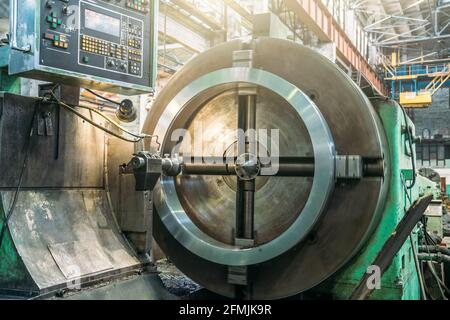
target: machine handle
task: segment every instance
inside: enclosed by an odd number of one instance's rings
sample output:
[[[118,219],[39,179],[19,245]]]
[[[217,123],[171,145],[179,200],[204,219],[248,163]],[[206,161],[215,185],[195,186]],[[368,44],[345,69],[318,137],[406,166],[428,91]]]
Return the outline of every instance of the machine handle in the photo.
[[[31,45],[29,44],[22,47],[17,46],[17,17],[18,13],[17,10],[18,4],[18,0],[12,0],[10,1],[11,7],[10,15],[11,19],[10,32],[10,47],[11,49],[23,52],[31,52]]]

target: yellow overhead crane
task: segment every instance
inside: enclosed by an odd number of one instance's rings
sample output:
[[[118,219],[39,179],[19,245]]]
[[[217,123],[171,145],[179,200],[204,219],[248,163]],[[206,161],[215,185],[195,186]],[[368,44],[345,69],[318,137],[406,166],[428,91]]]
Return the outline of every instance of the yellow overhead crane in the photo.
[[[428,61],[424,61],[422,57],[402,63],[397,63],[397,54],[393,52],[391,60],[383,56],[382,63],[385,70],[385,81],[391,81],[391,97],[399,100],[400,104],[407,108],[427,108],[432,104],[434,95],[440,88],[450,87],[450,59]],[[422,59],[419,63],[413,62]]]

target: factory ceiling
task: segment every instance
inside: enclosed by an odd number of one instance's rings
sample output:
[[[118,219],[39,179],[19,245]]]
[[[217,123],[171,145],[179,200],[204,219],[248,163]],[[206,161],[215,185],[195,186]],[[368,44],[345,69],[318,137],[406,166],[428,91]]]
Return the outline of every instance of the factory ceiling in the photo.
[[[431,51],[436,50],[440,51],[449,47],[450,27],[450,0],[368,0],[350,0],[350,8],[356,12],[365,26],[365,31],[372,35],[372,43],[380,47],[405,47],[413,50],[420,47],[420,50]]]
[[[7,18],[8,16],[9,1],[7,0],[0,0],[0,19],[3,18]]]

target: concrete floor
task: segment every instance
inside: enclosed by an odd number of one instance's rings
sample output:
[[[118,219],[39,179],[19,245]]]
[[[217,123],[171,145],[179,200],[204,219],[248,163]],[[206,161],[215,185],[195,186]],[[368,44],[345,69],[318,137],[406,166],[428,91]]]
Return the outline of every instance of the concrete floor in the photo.
[[[159,277],[155,272],[150,274],[143,274],[127,280],[112,283],[95,288],[84,290],[78,293],[71,294],[66,297],[57,299],[78,300],[177,300],[179,298],[168,291]]]
[[[203,288],[187,277],[170,262],[165,259],[156,262],[156,272],[152,272],[106,283],[74,293],[69,293],[63,297],[51,299],[81,300],[180,300],[221,300],[226,299]]]

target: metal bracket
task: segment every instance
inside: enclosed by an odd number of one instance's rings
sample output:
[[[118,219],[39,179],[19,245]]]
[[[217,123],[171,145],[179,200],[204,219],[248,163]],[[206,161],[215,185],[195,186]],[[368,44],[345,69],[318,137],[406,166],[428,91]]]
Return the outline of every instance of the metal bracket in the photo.
[[[51,112],[43,112],[39,115],[38,120],[38,135],[41,136],[53,136],[54,134],[53,125],[52,123]]]
[[[235,238],[235,246],[243,248],[249,248],[254,247],[255,243],[254,239],[247,239],[239,238]]]
[[[181,163],[179,159],[173,159],[165,158],[163,159],[157,155],[144,151],[135,154],[131,161],[126,165],[121,166],[121,174],[134,174],[136,181],[136,191],[153,191],[161,175],[176,176],[180,174],[182,169]]]
[[[254,54],[253,50],[239,50],[233,52],[233,67],[249,68],[253,68],[253,54]],[[238,83],[238,95],[242,96],[249,95],[257,95],[257,86],[242,83]]]
[[[359,179],[363,178],[363,160],[361,156],[357,155],[350,155],[346,156],[336,156],[336,179]]]
[[[248,267],[246,266],[229,266],[228,269],[228,280],[227,278],[228,283],[234,285],[247,286],[248,284]]]
[[[253,68],[253,50],[238,50],[233,52],[233,67]]]
[[[122,174],[134,174],[136,181],[136,191],[151,191],[155,188],[156,184],[160,177],[162,173],[162,159],[147,152],[141,152],[134,155],[133,159],[129,163],[128,165],[122,167]]]
[[[39,106],[39,113],[37,119],[37,132],[38,136],[53,136],[54,134],[54,128],[52,118],[54,107],[52,104],[48,103],[44,104],[40,103]]]

